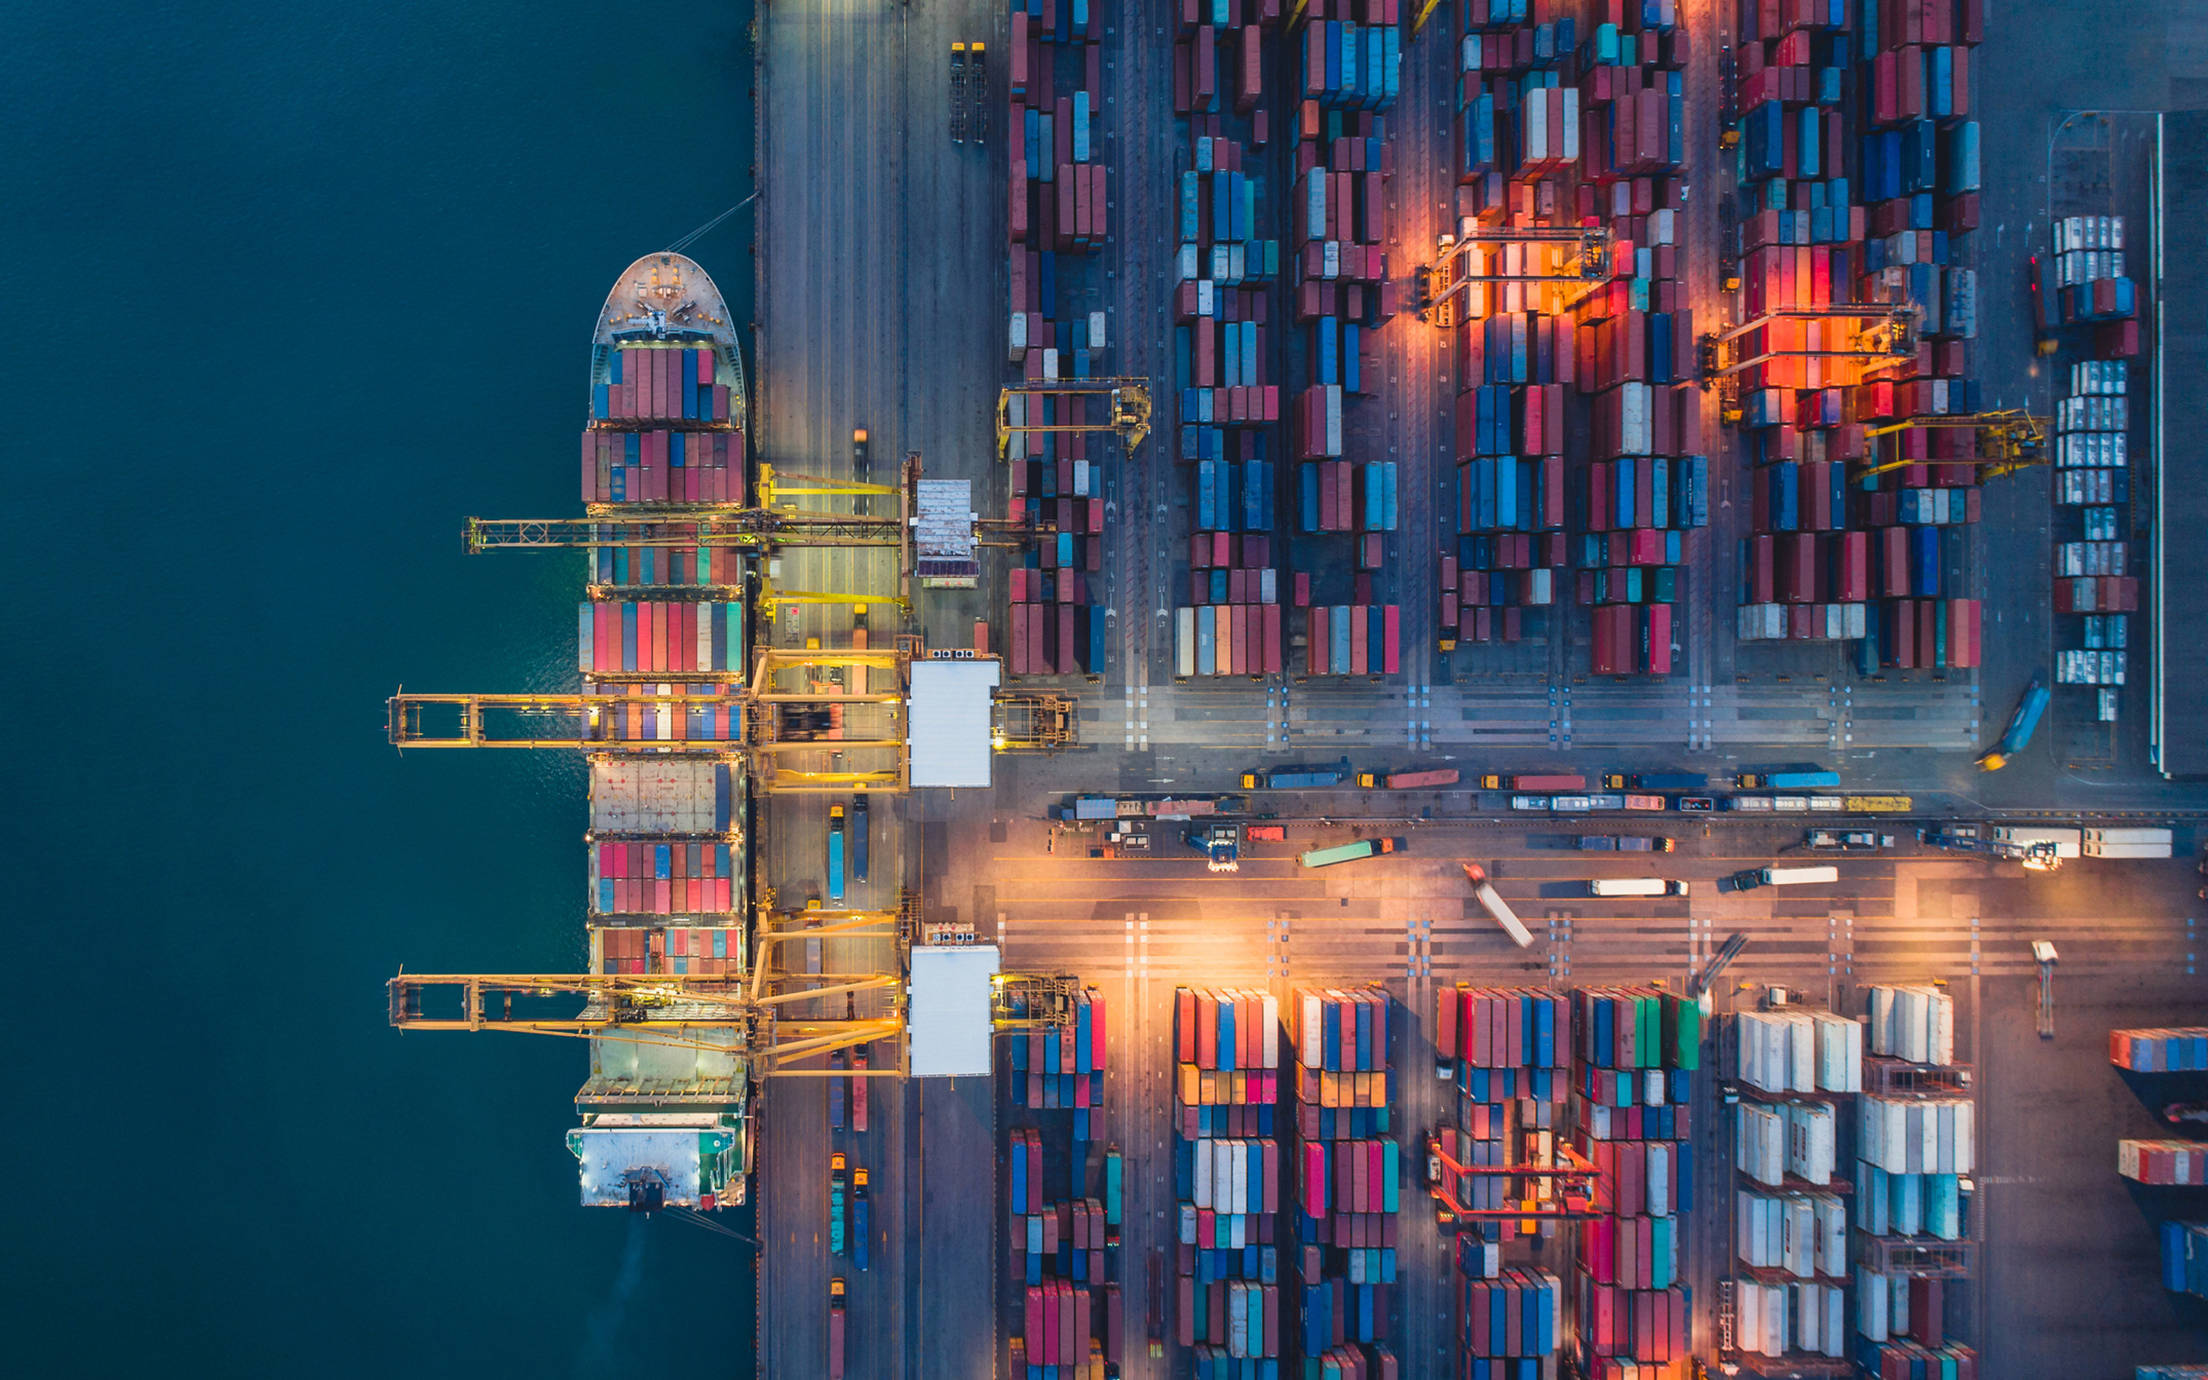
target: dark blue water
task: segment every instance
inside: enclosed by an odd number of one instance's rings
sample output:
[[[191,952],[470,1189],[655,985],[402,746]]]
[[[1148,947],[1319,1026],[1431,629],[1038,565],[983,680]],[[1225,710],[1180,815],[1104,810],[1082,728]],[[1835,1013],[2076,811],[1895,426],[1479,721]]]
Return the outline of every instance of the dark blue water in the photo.
[[[8,6],[0,23],[0,121],[9,173],[0,206],[6,392],[5,652],[8,1097],[0,1321],[13,1374],[603,1375],[618,1360],[704,1375],[749,1373],[753,1307],[748,1251],[679,1221],[581,1210],[564,1135],[586,1058],[580,1043],[504,1035],[400,1036],[386,1025],[383,982],[400,964],[422,971],[571,970],[582,958],[584,814],[579,763],[527,754],[396,755],[381,735],[390,690],[547,687],[570,677],[579,560],[461,554],[462,515],[572,512],[589,330],[616,273],[749,193],[749,4],[114,4]],[[749,316],[748,211],[692,250]]]

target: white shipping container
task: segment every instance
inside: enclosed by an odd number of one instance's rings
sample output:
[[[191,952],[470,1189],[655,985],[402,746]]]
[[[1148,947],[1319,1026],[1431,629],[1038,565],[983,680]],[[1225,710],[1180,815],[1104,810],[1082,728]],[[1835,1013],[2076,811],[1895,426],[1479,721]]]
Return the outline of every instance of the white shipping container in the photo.
[[[1091,350],[1100,350],[1106,347],[1106,313],[1102,310],[1094,310],[1089,314],[1088,345]]]
[[[1884,1342],[1891,1336],[1890,1309],[1892,1290],[1885,1277],[1859,1266],[1855,1272],[1856,1286],[1856,1331],[1872,1342]]]
[[[1757,1268],[1779,1268],[1781,1200],[1742,1190],[1736,1192],[1736,1253],[1742,1263]]]
[[[1196,1207],[1206,1209],[1215,1208],[1213,1189],[1216,1160],[1213,1152],[1216,1142],[1197,1141],[1197,1152],[1193,1156],[1193,1183],[1192,1198]]]
[[[1196,675],[1196,661],[1195,610],[1191,607],[1181,607],[1176,610],[1176,674],[1183,678]]]
[[[1670,1216],[1672,1210],[1669,1192],[1673,1146],[1668,1142],[1652,1141],[1648,1143],[1645,1181],[1646,1214],[1652,1217]]]
[[[1845,1278],[1848,1267],[1848,1215],[1845,1200],[1834,1194],[1811,1194],[1817,1221],[1816,1265],[1818,1273],[1831,1278]]]
[[[1279,1009],[1277,997],[1268,993],[1262,999],[1262,1016],[1263,1026],[1262,1051],[1263,1067],[1271,1069],[1280,1067],[1279,1028]]]
[[[1787,1171],[1795,1176],[1816,1184],[1823,1184],[1831,1180],[1836,1170],[1837,1152],[1837,1124],[1835,1110],[1830,1104],[1790,1103],[1785,1106],[1788,1134]]]
[[[1744,1103],[1737,1110],[1735,1159],[1739,1168],[1753,1180],[1771,1186],[1777,1186],[1783,1182],[1786,1170],[1787,1129],[1784,1117],[1774,1110]]]

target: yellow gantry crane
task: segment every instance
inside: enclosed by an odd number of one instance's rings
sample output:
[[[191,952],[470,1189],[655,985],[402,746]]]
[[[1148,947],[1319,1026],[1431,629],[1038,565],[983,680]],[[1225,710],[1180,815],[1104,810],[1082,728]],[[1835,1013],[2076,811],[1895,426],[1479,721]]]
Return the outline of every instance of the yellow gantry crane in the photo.
[[[846,1073],[812,1063],[833,1051],[903,1036],[902,991],[910,905],[891,911],[819,910],[779,915],[761,911],[753,958],[743,972],[727,974],[400,974],[388,982],[390,1023],[401,1030],[494,1031],[664,1045],[718,1053],[742,1053],[755,1076],[819,1076]],[[892,960],[885,969],[810,973],[791,971],[779,956],[790,941],[871,935],[891,941]],[[887,998],[879,1014],[833,1016],[812,1005],[843,997],[847,1005],[868,991]],[[884,1075],[901,1073],[905,1060],[874,1071]]]
[[[996,437],[1000,460],[1008,457],[1012,437],[1031,433],[1114,432],[1120,436],[1125,450],[1132,454],[1150,433],[1153,403],[1146,381],[1132,378],[1103,378],[1024,383],[1001,389],[996,412]],[[1100,422],[1069,422],[1043,423],[1032,421],[1028,414],[1038,397],[1052,395],[1082,397],[1105,395],[1110,403],[1108,419]],[[1021,399],[1022,416],[1013,417],[1014,399]]]
[[[1439,236],[1435,264],[1417,269],[1415,314],[1444,330],[1459,324],[1459,296],[1478,284],[1570,285],[1596,283],[1609,278],[1614,239],[1609,227],[1520,227],[1476,228],[1459,235]],[[1530,261],[1517,270],[1494,270],[1484,264],[1475,265],[1474,255],[1518,247]]]
[[[1855,473],[1860,479],[1901,469],[1914,464],[1967,464],[1976,468],[1981,479],[1998,478],[2047,463],[2046,438],[2049,419],[2015,409],[1979,413],[1916,416],[1866,428],[1864,435],[1875,453]],[[1968,428],[1975,432],[1980,454],[1971,457],[1916,460],[1901,458],[1882,460],[1876,459],[1877,440],[1914,429],[1953,429]]]
[[[1871,365],[1913,357],[1916,351],[1919,314],[1913,303],[1835,304],[1774,309],[1723,332],[1704,336],[1700,343],[1700,373],[1705,380],[1727,379],[1753,366],[1780,358],[1805,358],[1855,360]],[[1787,321],[1852,323],[1853,329],[1837,342],[1791,348],[1780,345],[1766,337],[1755,350],[1741,344],[1760,329]]]

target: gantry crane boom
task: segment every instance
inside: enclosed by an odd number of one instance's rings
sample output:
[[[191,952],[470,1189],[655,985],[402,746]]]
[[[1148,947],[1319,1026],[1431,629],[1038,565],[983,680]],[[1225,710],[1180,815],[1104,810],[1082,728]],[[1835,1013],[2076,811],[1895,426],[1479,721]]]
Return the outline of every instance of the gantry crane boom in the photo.
[[[630,509],[617,516],[568,518],[466,518],[463,540],[470,555],[500,550],[591,549],[614,547],[650,547],[673,548],[732,547],[747,549],[800,546],[842,547],[899,546],[904,539],[896,516],[803,513],[771,508],[700,507],[688,510],[661,510],[642,520]]]
[[[785,1066],[838,1049],[902,1036],[902,1014],[840,1019],[782,1016],[780,1009],[797,1002],[871,990],[896,990],[899,980],[891,974],[829,975],[830,986],[752,996],[739,975],[491,974],[402,974],[388,982],[390,1023],[400,1030],[493,1031],[656,1044],[746,1055],[755,1074],[771,1076],[812,1072]],[[441,1001],[453,1014],[430,1015],[430,1006]],[[714,1040],[713,1032],[727,1032],[733,1038]],[[561,1009],[536,1015],[547,1004]]]

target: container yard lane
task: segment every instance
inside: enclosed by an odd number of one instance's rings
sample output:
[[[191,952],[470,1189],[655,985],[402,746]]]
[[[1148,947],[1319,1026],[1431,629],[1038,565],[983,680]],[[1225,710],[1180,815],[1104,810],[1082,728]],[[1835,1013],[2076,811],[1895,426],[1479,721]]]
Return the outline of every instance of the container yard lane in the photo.
[[[1741,431],[1720,426],[1716,391],[1681,390],[1711,458],[1708,528],[1677,564],[1681,661],[1668,676],[1594,674],[1596,606],[1569,586],[1591,559],[1554,562],[1562,592],[1524,638],[1435,644],[1443,593],[1431,564],[1458,536],[1457,352],[1446,333],[1405,311],[1365,339],[1380,379],[1349,410],[1357,458],[1396,462],[1409,503],[1383,543],[1369,598],[1402,614],[1398,675],[1309,674],[1311,646],[1289,645],[1282,674],[1206,678],[1177,675],[1174,613],[1188,603],[1197,470],[1182,457],[1173,298],[1179,179],[1192,159],[1193,121],[1175,118],[1174,20],[1103,8],[1097,141],[1114,180],[1110,235],[1087,259],[1114,333],[1108,372],[1149,379],[1158,408],[1150,441],[1106,474],[1105,558],[1088,595],[1113,628],[1101,677],[1080,683],[1088,751],[1051,759],[1000,757],[993,791],[874,799],[873,873],[852,904],[893,904],[896,876],[918,886],[928,919],[969,921],[1017,973],[1074,973],[1107,997],[1115,1024],[1099,1135],[1126,1154],[1124,1376],[1185,1374],[1176,1345],[1148,1357],[1145,1329],[1173,1330],[1145,1288],[1154,1261],[1168,1278],[1179,1246],[1174,1161],[1174,988],[1382,983],[1399,1004],[1393,1136],[1415,1181],[1425,1132],[1452,1114],[1456,1097],[1434,1073],[1434,992],[1454,985],[1682,984],[1736,932],[1746,945],[1715,990],[1720,1013],[1749,1008],[1773,984],[1857,1012],[1870,984],[1944,981],[1955,1003],[1958,1053],[1979,1068],[1983,1267],[1958,1307],[1991,1375],[2089,1371],[2184,1342],[2139,1298],[2105,1311],[2042,1268],[2049,1250],[2126,1280],[2152,1280],[2151,1245],[2108,1167],[2111,1120],[2144,1132],[2138,1107],[2108,1108],[2097,1029],[2178,1021],[2204,995],[2191,961],[2194,880],[2181,864],[2079,864],[2051,878],[1911,845],[1843,859],[1841,884],[1719,892],[1719,879],[1787,855],[1801,829],[1734,819],[1643,826],[1680,838],[1659,866],[1688,896],[1590,896],[1589,879],[1648,876],[1650,862],[1576,848],[1579,835],[1628,828],[1510,817],[1493,794],[1279,793],[1260,802],[1288,831],[1222,875],[1160,827],[1148,856],[1091,857],[1096,838],[1044,825],[1043,804],[1080,791],[1220,794],[1253,764],[1352,757],[1361,769],[1458,763],[1484,772],[1548,766],[1573,749],[1602,749],[1606,768],[1719,767],[1805,758],[1845,765],[1851,789],[1890,787],[1967,808],[2021,780],[2068,800],[2080,788],[2050,775],[1981,779],[1969,760],[2047,641],[2043,578],[2001,583],[2001,561],[2044,564],[2045,482],[2026,476],[1985,498],[1998,559],[1972,568],[1987,623],[2017,644],[1951,674],[1864,674],[1841,642],[1740,636],[1741,539],[1759,534]],[[782,474],[853,478],[851,429],[868,427],[875,481],[916,450],[931,477],[971,479],[984,518],[1007,509],[988,418],[1006,371],[1006,6],[782,1],[764,13],[756,450]],[[1012,1318],[979,1302],[1004,1276],[1004,1184],[978,1167],[1000,1162],[1003,1097],[988,1082],[879,1084],[867,1131],[832,1131],[823,1080],[773,1081],[762,1118],[762,1376],[824,1373],[830,1277],[847,1280],[849,1375],[1001,1374]],[[1461,34],[1448,4],[1403,49],[1402,91],[1387,115],[1387,273],[1405,280],[1459,213]],[[1707,329],[1731,319],[1716,269],[1734,153],[1718,149],[1719,51],[1735,39],[1737,0],[1678,7],[1694,38],[1683,68],[1683,153],[1650,165],[1684,167],[1675,301]],[[2043,123],[2000,124],[2035,72],[2112,68],[2076,6],[2028,38],[2023,24],[1992,25],[1988,159],[2005,147],[2010,191],[1990,192],[1979,274],[2007,283],[2038,234],[2024,151]],[[1408,1375],[1452,1372],[1457,1287],[1446,1239],[1415,1184],[1406,1184],[1390,1339]],[[1689,1099],[1700,1154],[1686,1268],[1702,1351],[1732,1244],[1733,1167],[1716,1078],[1700,1078]],[[823,894],[829,796],[774,799],[759,864],[785,911]],[[876,646],[896,630],[894,565],[876,552],[785,551],[769,575],[777,589],[865,597]],[[1008,562],[990,556],[975,591],[927,591],[920,610],[932,646],[967,646],[978,618],[1005,636]],[[1344,575],[1347,525],[1293,535],[1297,462],[1285,423],[1273,429],[1283,462],[1278,516],[1279,574]],[[979,39],[989,45],[989,141],[949,141],[948,49]],[[829,1157],[871,1174],[869,1269],[829,1251]],[[1282,274],[1264,368],[1291,402],[1319,372],[1311,323],[1294,317]],[[760,623],[773,646],[850,646],[858,615],[841,601],[788,603]],[[1997,326],[1977,355],[1990,403],[2038,396],[2011,327]],[[1295,145],[1287,100],[1264,152],[1222,107],[1207,125],[1283,187]],[[2061,947],[2059,1034],[2047,1044],[2031,1033],[2035,938]],[[1472,899],[1458,864],[1482,860],[1534,939],[1514,949]],[[1382,833],[1408,840],[1400,853],[1312,871],[1295,854]],[[1575,510],[1597,427],[1575,396],[1568,432]],[[825,972],[882,962],[876,941],[822,945]],[[2165,803],[2191,798],[2129,779],[2090,798]],[[1288,193],[1274,187],[1263,233],[1290,241]],[[1538,1257],[1568,1276],[1569,1251]]]

